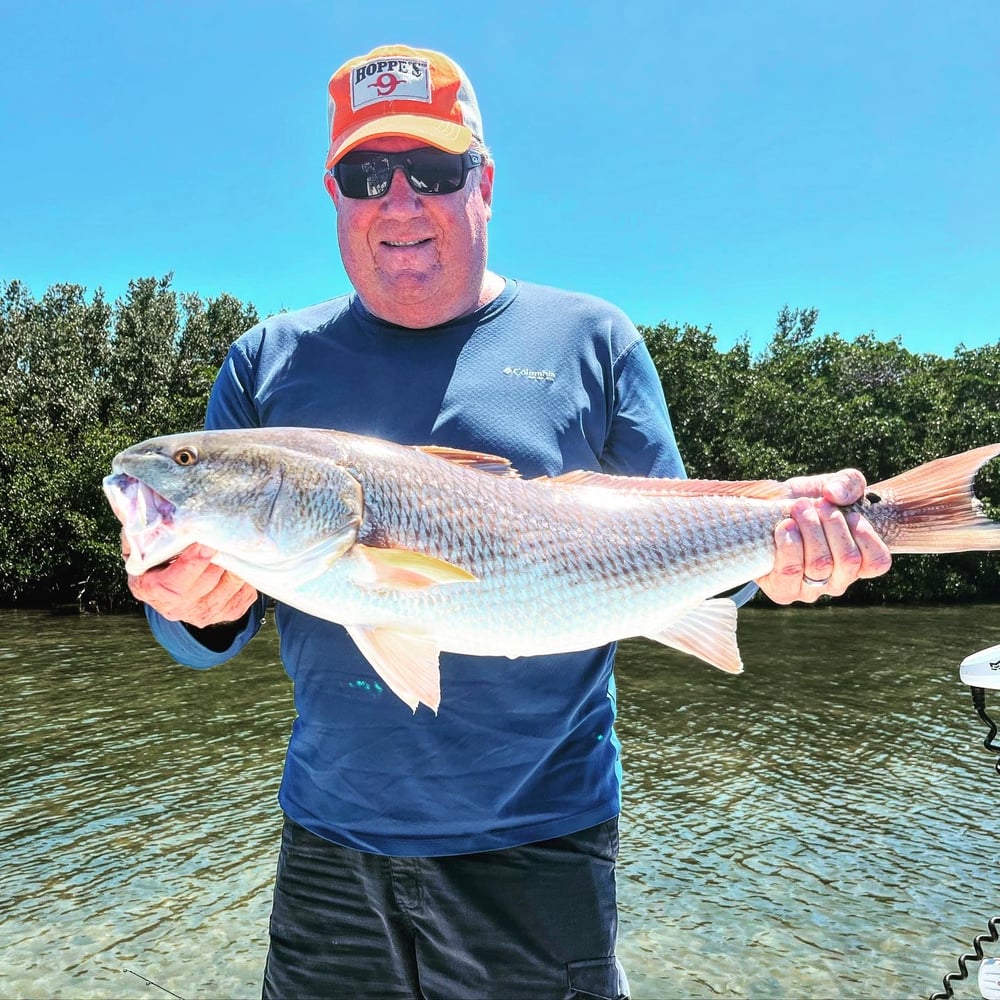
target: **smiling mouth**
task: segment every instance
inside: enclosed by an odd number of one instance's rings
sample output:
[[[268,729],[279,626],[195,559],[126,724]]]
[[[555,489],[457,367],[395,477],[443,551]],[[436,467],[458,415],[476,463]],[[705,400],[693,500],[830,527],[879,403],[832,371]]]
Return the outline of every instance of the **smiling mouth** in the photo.
[[[426,244],[431,242],[431,237],[409,241],[393,241],[385,240],[381,241],[383,245],[392,248],[410,248]]]

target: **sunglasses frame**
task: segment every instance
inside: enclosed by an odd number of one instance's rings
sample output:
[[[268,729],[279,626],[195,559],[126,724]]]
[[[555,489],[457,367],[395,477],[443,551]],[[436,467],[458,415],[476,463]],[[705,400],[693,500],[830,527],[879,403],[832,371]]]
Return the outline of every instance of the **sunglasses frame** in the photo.
[[[463,153],[452,153],[428,146],[397,153],[358,150],[348,153],[329,170],[328,174],[334,178],[343,197],[355,200],[373,200],[385,196],[391,186],[396,170],[401,169],[412,190],[421,195],[440,196],[456,193],[464,188],[471,170],[485,162],[483,154],[469,150]],[[461,178],[457,187],[449,191],[431,191],[417,187],[411,174],[412,165],[411,158],[414,153],[421,153],[428,150],[447,158],[458,157],[462,167]],[[345,189],[340,172],[341,166],[348,157],[362,153],[366,155],[356,165],[378,159],[387,161],[389,170],[385,188],[380,193],[357,196],[349,194]]]

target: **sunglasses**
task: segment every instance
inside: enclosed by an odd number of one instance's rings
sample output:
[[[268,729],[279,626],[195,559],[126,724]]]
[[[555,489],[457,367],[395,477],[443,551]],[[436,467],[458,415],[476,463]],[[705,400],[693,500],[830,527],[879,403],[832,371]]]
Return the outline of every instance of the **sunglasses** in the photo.
[[[464,187],[470,170],[483,162],[483,156],[477,152],[451,153],[429,146],[399,153],[385,153],[359,150],[347,153],[335,164],[331,171],[343,195],[352,199],[369,199],[383,197],[390,187],[395,170],[401,167],[412,189],[419,194],[442,195],[455,193]]]

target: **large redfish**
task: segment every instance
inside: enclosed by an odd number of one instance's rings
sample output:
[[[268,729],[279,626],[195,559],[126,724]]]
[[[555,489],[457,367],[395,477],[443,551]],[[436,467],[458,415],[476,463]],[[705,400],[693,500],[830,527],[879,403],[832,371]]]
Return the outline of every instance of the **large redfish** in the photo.
[[[132,548],[125,568],[136,575],[171,558],[194,541],[218,550],[214,561],[277,600],[344,626],[387,685],[414,710],[421,701],[436,711],[440,700],[439,651],[516,657],[578,650],[633,636],[647,636],[734,673],[743,669],[736,639],[736,606],[713,596],[770,571],[774,560],[773,529],[793,504],[788,486],[774,481],[724,482],[622,478],[580,471],[553,479],[521,480],[503,458],[438,447],[408,447],[341,432],[295,428],[266,428],[171,435],[138,444],[118,454],[103,487]],[[971,487],[977,469],[1000,452],[998,443],[930,463],[871,487],[858,506],[894,553],[931,553],[1000,548],[1000,525],[984,515]]]

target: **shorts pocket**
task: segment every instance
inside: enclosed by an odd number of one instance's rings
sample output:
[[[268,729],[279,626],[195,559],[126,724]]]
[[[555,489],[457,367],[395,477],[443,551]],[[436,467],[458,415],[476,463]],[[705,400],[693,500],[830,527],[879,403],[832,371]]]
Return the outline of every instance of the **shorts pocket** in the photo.
[[[597,1000],[628,1000],[629,994],[628,982],[622,967],[615,957],[571,962],[566,965],[571,997],[590,998]]]

